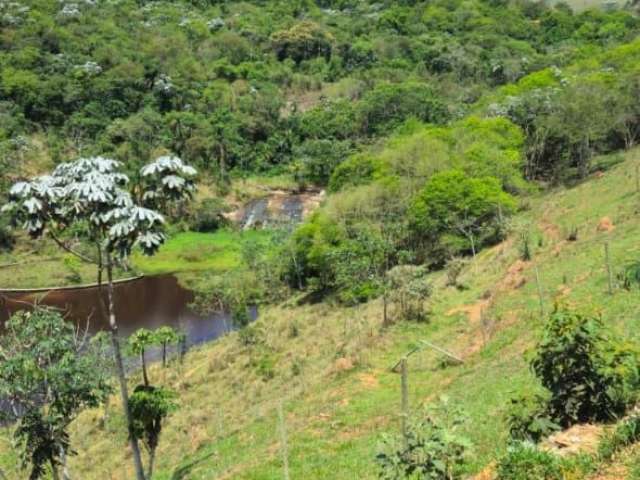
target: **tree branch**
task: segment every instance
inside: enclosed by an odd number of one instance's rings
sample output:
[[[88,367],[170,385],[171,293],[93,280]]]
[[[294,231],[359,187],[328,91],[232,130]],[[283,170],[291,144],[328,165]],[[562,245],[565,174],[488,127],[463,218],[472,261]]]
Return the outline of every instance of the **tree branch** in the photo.
[[[93,264],[99,263],[94,259],[91,258],[72,248],[67,245],[62,241],[50,230],[47,230],[50,236],[58,246],[69,253],[70,253],[82,260],[82,261]]]

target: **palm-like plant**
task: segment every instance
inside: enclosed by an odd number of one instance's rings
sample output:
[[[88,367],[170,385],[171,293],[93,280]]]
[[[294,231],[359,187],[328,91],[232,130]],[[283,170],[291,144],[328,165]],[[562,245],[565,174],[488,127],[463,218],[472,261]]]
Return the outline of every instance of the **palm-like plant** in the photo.
[[[120,348],[114,305],[113,269],[118,264],[124,263],[135,247],[140,248],[144,254],[153,255],[165,240],[163,229],[165,222],[163,215],[151,208],[168,206],[191,196],[194,189],[195,170],[176,157],[168,156],[159,158],[142,169],[141,174],[145,180],[144,205],[139,205],[125,188],[129,180],[122,172],[120,162],[102,157],[84,158],[58,165],[51,174],[37,177],[29,181],[18,182],[10,189],[8,202],[1,210],[10,214],[15,224],[20,224],[34,239],[47,234],[62,248],[85,261],[96,265],[98,284],[101,291],[106,287],[106,297],[101,295],[101,305],[109,318],[114,357],[120,382],[123,407],[127,417],[137,479],[145,480],[138,444],[132,432],[132,424],[128,401],[127,383]],[[74,227],[81,227],[95,253],[91,254],[75,249],[62,239],[64,233]],[[104,272],[108,275],[106,285],[103,281]]]

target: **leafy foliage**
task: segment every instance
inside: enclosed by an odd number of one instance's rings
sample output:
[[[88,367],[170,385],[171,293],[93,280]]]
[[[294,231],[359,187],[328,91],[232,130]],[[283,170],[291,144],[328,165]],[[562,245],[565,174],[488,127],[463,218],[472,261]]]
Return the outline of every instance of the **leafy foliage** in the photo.
[[[537,347],[536,354],[531,363],[531,367],[543,385],[550,393],[547,409],[551,418],[564,427],[580,422],[611,420],[623,412],[626,406],[623,392],[625,380],[620,371],[615,368],[618,359],[608,359],[604,354],[605,340],[601,331],[601,322],[599,318],[583,314],[564,308],[560,308],[552,313],[545,327],[544,335]]]
[[[410,215],[413,232],[426,239],[437,242],[447,251],[453,254],[469,251],[476,252],[482,245],[494,242],[502,236],[502,215],[507,215],[516,207],[512,197],[503,191],[498,180],[490,177],[478,178],[470,178],[461,172],[455,170],[436,174],[429,180],[412,205]]]
[[[511,406],[508,419],[510,437],[516,440],[537,443],[541,440],[561,428],[551,418],[547,408],[548,398],[537,395],[530,397],[526,396],[511,400]]]
[[[39,307],[32,312],[20,312],[12,316],[6,323],[6,330],[0,339],[0,395],[10,403],[12,413],[11,419],[17,421],[15,435],[25,466],[30,464],[30,479],[43,478],[49,466],[55,470],[61,465],[61,455],[73,455],[68,432],[69,425],[83,409],[98,406],[110,392],[107,372],[96,367],[96,357],[91,348],[86,348],[76,336],[74,326],[63,319],[57,312]]]
[[[387,272],[389,295],[392,304],[396,306],[398,315],[401,319],[417,321],[424,321],[426,317],[426,313],[424,305],[425,300],[430,296],[432,289],[426,278],[427,268],[420,266],[404,265],[400,265],[393,268]]]
[[[560,462],[558,458],[552,454],[541,450],[532,443],[524,442],[517,442],[508,447],[507,455],[500,459],[497,469],[497,478],[500,480],[528,480],[533,478],[543,480],[560,480],[564,478]]]
[[[158,446],[162,429],[162,423],[170,413],[177,409],[177,405],[175,401],[175,393],[165,388],[146,385],[141,385],[135,388],[129,400],[133,426],[132,434],[145,445],[152,459]],[[153,461],[150,461],[149,473],[152,473]]]
[[[461,414],[452,407],[445,399],[442,403],[431,411],[426,411],[423,417],[409,423],[406,439],[386,437],[383,442],[382,450],[376,457],[380,467],[380,478],[391,480],[409,478],[426,478],[436,480],[450,480],[461,478],[459,468],[470,445],[469,441],[461,434],[460,430],[464,420]]]
[[[640,416],[636,411],[628,417],[619,422],[612,431],[605,433],[598,446],[598,453],[599,457],[606,460],[610,460],[615,453],[629,445],[640,441]]]

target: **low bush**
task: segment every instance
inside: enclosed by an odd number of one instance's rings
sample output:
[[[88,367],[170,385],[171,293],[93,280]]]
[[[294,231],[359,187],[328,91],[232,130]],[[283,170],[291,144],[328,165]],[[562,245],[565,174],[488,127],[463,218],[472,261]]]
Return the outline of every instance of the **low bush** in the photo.
[[[610,432],[604,435],[599,444],[598,449],[598,456],[604,460],[610,460],[618,451],[627,446],[640,441],[640,413],[636,413],[623,420]]]
[[[533,396],[525,396],[511,400],[511,408],[508,415],[509,432],[512,439],[522,441],[537,443],[542,439],[560,428],[550,417],[547,411],[547,399],[539,395]]]
[[[228,212],[229,208],[221,198],[207,198],[197,204],[191,213],[188,223],[191,230],[199,232],[213,232],[229,224],[229,221],[225,218],[224,214]]]
[[[612,343],[602,335],[602,324],[599,316],[585,315],[566,308],[557,308],[551,315],[545,327],[543,339],[539,343],[530,366],[550,395],[547,405],[547,411],[550,418],[564,428],[576,423],[595,421],[610,421],[625,411],[628,399],[625,394],[626,379],[623,367],[626,359],[618,356],[611,357],[606,355],[606,350],[611,348]]]
[[[409,421],[407,435],[404,439],[400,436],[384,438],[381,451],[376,458],[380,467],[380,478],[387,480],[398,480],[408,478],[422,478],[436,480],[451,480],[461,478],[460,467],[470,446],[469,440],[460,434],[460,429],[464,422],[464,418],[459,411],[453,409],[444,398],[439,405],[426,411],[420,418]]]
[[[12,249],[15,243],[15,239],[12,230],[10,229],[9,222],[5,218],[0,216],[0,251],[4,250],[9,251]]]
[[[618,276],[620,282],[625,289],[630,290],[640,287],[640,261],[634,261],[625,266],[622,272]]]
[[[559,458],[552,454],[541,450],[534,444],[529,442],[514,442],[508,449],[506,455],[499,460],[497,467],[497,480],[563,480],[563,476],[561,464]]]

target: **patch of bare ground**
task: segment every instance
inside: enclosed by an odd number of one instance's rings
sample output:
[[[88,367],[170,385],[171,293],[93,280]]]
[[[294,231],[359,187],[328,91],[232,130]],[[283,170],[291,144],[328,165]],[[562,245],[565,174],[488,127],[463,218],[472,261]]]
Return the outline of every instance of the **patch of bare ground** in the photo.
[[[604,217],[600,219],[596,228],[598,232],[610,232],[614,230],[615,226],[612,221],[609,217]]]
[[[591,454],[596,453],[597,449],[604,427],[600,425],[586,424],[575,425],[563,431],[555,433],[542,443],[541,446],[544,450],[563,456],[571,455],[579,453]]]
[[[509,325],[513,324],[516,319],[515,315],[511,315],[508,322],[501,322],[498,324],[491,319],[485,316],[494,304],[498,296],[521,288],[527,282],[524,273],[531,263],[521,260],[516,260],[507,269],[505,274],[492,290],[486,292],[484,296],[475,303],[454,308],[448,311],[446,315],[454,315],[459,313],[463,313],[467,316],[470,328],[468,338],[461,354],[463,358],[471,356],[481,350],[486,342],[488,333],[494,334],[497,328],[504,328]]]

